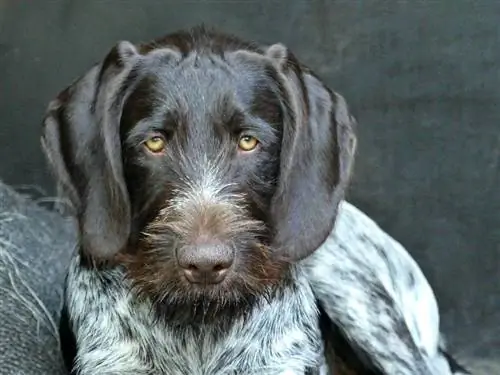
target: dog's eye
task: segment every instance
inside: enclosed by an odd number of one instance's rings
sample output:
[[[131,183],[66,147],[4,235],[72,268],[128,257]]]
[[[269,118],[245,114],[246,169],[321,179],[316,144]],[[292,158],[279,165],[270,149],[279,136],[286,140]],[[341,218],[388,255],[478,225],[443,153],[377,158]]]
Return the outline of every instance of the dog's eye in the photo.
[[[158,153],[162,152],[165,148],[165,140],[162,136],[156,135],[146,141],[145,144],[146,148],[150,151],[154,153]]]
[[[243,151],[248,152],[252,151],[256,148],[259,143],[259,141],[254,137],[247,135],[243,135],[245,136],[240,137],[238,145],[239,149]]]

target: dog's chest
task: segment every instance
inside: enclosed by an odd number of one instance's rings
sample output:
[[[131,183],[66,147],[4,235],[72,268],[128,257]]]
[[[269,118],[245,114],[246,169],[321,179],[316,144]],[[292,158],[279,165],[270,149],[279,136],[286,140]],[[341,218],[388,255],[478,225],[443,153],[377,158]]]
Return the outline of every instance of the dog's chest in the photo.
[[[314,370],[318,369],[321,351],[315,343],[311,343],[307,336],[307,332],[291,329],[282,336],[261,326],[261,333],[238,330],[231,332],[224,337],[218,337],[215,332],[206,331],[202,333],[193,331],[175,332],[155,332],[155,339],[141,338],[143,342],[150,341],[151,345],[145,349],[151,357],[151,363],[154,363],[155,373],[162,374],[224,375],[235,374],[304,375],[309,368],[311,375],[320,374]]]
[[[323,346],[318,325],[318,314],[314,297],[308,283],[298,275],[296,287],[278,298],[258,304],[248,319],[234,322],[230,328],[222,331],[215,325],[196,329],[188,327],[174,328],[154,320],[150,306],[137,302],[118,273],[101,275],[93,271],[84,271],[79,267],[73,267],[69,273],[66,297],[66,304],[78,347],[76,364],[82,375],[93,374],[147,375],[228,375],[232,374],[257,375],[323,375]]]

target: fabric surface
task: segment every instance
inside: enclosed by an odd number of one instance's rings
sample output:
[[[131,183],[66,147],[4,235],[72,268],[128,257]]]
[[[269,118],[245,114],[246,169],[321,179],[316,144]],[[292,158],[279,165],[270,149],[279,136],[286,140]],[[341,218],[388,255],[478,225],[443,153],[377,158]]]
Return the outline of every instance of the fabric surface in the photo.
[[[57,324],[61,302],[61,295],[65,272],[74,244],[74,234],[71,223],[54,212],[50,212],[35,202],[27,199],[7,186],[0,183],[0,375],[53,375],[64,374],[58,345]]]

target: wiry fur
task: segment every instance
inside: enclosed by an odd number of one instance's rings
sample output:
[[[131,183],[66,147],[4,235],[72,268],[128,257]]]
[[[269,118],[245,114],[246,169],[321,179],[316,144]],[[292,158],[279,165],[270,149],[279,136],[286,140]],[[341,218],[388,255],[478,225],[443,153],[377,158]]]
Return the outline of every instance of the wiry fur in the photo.
[[[269,247],[259,240],[259,235],[265,235],[266,225],[260,220],[249,218],[246,211],[244,194],[232,192],[231,185],[220,184],[216,168],[207,163],[205,167],[200,169],[200,180],[193,182],[186,182],[182,188],[172,193],[173,197],[144,228],[137,245],[141,250],[131,255],[120,256],[122,263],[126,265],[135,290],[139,295],[154,296],[156,306],[162,310],[162,314],[188,321],[196,320],[200,313],[205,321],[227,309],[233,317],[253,303],[255,295],[261,295],[271,300],[276,289],[287,280],[288,264],[271,256]],[[216,236],[220,241],[231,244],[232,251],[238,253],[234,267],[247,270],[234,273],[233,277],[212,290],[199,289],[183,278],[178,266],[175,252],[166,252],[161,249],[177,249],[187,245],[202,232],[206,236]],[[171,276],[179,273],[178,277]]]
[[[318,372],[323,364],[322,343],[318,327],[316,301],[302,271],[293,270],[293,282],[269,300],[260,297],[255,303],[255,308],[245,316],[241,316],[228,327],[221,324],[205,324],[198,322],[180,325],[176,322],[158,318],[151,303],[146,300],[138,301],[131,292],[132,287],[121,268],[101,271],[83,266],[80,262],[80,257],[75,257],[69,270],[66,294],[66,305],[71,321],[72,330],[76,333],[78,349],[75,366],[79,374],[100,374],[141,375],[167,374],[172,375],[216,375],[233,374],[264,375],[307,374],[306,369],[314,369],[309,374],[326,374],[325,368]]]

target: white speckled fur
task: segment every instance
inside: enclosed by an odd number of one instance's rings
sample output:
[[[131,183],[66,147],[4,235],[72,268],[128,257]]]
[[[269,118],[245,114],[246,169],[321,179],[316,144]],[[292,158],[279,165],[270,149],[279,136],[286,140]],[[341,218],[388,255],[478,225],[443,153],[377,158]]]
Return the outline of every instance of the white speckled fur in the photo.
[[[82,375],[92,374],[149,375],[157,374],[180,375],[258,374],[263,375],[303,375],[306,367],[318,367],[322,365],[322,345],[317,320],[317,310],[314,296],[301,270],[295,272],[295,291],[288,290],[268,303],[263,300],[255,308],[250,318],[243,322],[236,322],[228,332],[219,334],[217,339],[216,327],[208,325],[198,332],[189,327],[176,330],[166,324],[154,322],[149,305],[138,301],[130,291],[129,285],[119,268],[102,272],[85,269],[79,265],[79,257],[75,257],[70,267],[66,296],[68,310],[79,347],[77,367]],[[324,367],[321,374],[327,374]]]
[[[369,355],[370,359],[387,374],[451,374],[448,362],[438,350],[443,347],[440,334],[438,305],[432,289],[418,265],[401,244],[388,235],[372,220],[354,206],[344,201],[340,207],[335,229],[325,243],[310,257],[304,261],[313,290],[328,316],[338,324],[352,343]]]

